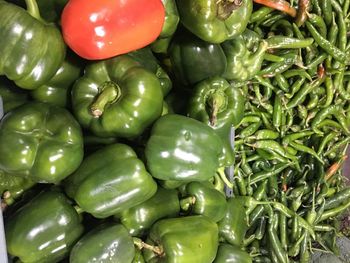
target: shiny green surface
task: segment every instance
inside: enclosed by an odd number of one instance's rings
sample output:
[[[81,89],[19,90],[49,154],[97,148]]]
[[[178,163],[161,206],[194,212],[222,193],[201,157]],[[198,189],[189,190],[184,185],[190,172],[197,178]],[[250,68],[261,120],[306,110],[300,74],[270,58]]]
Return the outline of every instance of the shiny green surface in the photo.
[[[227,243],[241,247],[243,240],[248,229],[248,219],[246,213],[245,202],[245,198],[236,197],[232,197],[227,200],[228,207],[225,215],[223,219],[218,222],[219,232],[220,237],[224,239]]]
[[[36,183],[31,180],[27,178],[7,174],[4,172],[0,170],[0,195],[2,199],[6,204],[10,204],[19,196],[26,190],[32,187],[32,186]],[[3,195],[5,191],[6,193],[7,194]]]
[[[248,42],[243,34],[238,36],[233,39],[225,41],[221,45],[223,49],[227,59],[227,69],[223,75],[227,80],[245,81],[250,79],[254,77],[258,72],[261,68],[265,53],[267,49],[267,43],[263,42],[260,43],[254,52],[248,48]]]
[[[166,71],[160,66],[159,62],[153,54],[150,48],[146,47],[129,53],[130,56],[138,62],[144,67],[148,70],[155,74],[158,78],[163,92],[163,96],[166,96],[172,88],[172,82]]]
[[[177,190],[171,190],[158,187],[156,194],[149,199],[144,202],[129,209],[124,210],[116,216],[127,229],[132,236],[143,236],[156,221],[162,218],[169,217],[174,217],[178,216],[180,208],[179,203]]]
[[[94,262],[103,263],[131,263],[135,254],[135,250],[133,240],[124,226],[120,224],[107,224],[99,226],[83,236],[74,246],[70,253],[69,262],[72,263],[90,263]]]
[[[226,197],[220,192],[212,187],[206,185],[200,182],[192,182],[186,185],[186,190],[187,196],[193,197],[195,198],[193,202],[190,206],[191,215],[192,214],[202,215],[206,216],[215,222],[220,221],[224,216],[226,212],[227,206]]]
[[[65,185],[67,194],[76,201],[83,210],[98,218],[105,218],[137,205],[152,197],[156,193],[157,185],[145,168],[143,163],[136,155],[132,148],[124,144],[112,144],[101,149],[86,157],[77,171],[67,178]]]
[[[156,53],[166,53],[172,37],[176,30],[178,26],[179,22],[179,16],[175,0],[162,0],[162,2],[165,8],[165,19],[162,30],[159,36],[151,45],[152,51]]]
[[[236,246],[231,245],[226,243],[221,243],[218,248],[217,256],[216,257],[214,261],[214,263],[252,263],[252,259],[250,255],[245,251]]]
[[[188,116],[196,119],[206,124],[215,130],[215,131],[221,138],[224,143],[225,159],[226,165],[231,165],[234,161],[234,156],[231,144],[230,132],[232,128],[238,125],[244,116],[245,102],[246,100],[242,92],[239,88],[233,88],[226,79],[219,77],[212,77],[214,78],[209,78],[200,82],[195,86],[190,100],[188,104]]]
[[[153,177],[163,180],[171,180],[188,182],[191,181],[204,181],[214,176],[217,170],[222,164],[221,162],[223,145],[222,141],[215,131],[203,123],[191,118],[175,114],[169,114],[161,117],[156,121],[152,128],[151,135],[146,145],[145,154],[148,168]]]
[[[4,1],[0,1],[0,14],[1,18],[0,25],[0,37],[1,41],[0,50],[0,75],[4,75],[15,82],[17,86],[26,89],[34,89],[46,83],[56,73],[62,62],[65,56],[65,46],[60,31],[53,25],[48,24],[30,15],[25,9],[10,3]]]
[[[1,76],[0,79],[0,95],[2,99],[4,113],[6,113],[11,110],[21,105],[26,103],[29,99],[29,95],[28,92],[16,86],[13,82],[9,80],[5,77]]]
[[[53,105],[64,107],[68,107],[70,104],[70,92],[71,87],[75,81],[80,77],[81,71],[81,65],[71,57],[64,60],[61,66],[53,77],[47,82],[43,85],[30,92],[34,100],[49,103]]]
[[[144,255],[146,262],[159,263],[192,263],[196,262],[207,263],[211,263],[214,259],[217,251],[218,243],[218,229],[216,224],[206,217],[200,216],[188,216],[188,217],[165,219],[161,220],[154,224],[147,239],[147,243],[156,245],[160,247],[163,253],[160,256],[148,250],[144,249]]]
[[[162,111],[163,93],[157,76],[143,67],[136,61],[127,55],[122,55],[111,59],[93,63],[86,67],[84,76],[77,80],[72,90],[72,104],[75,115],[82,126],[89,129],[98,136],[112,136],[132,138],[139,135],[153,122],[161,115]],[[101,103],[100,108],[101,115],[95,118],[92,112],[92,104],[96,101],[98,97],[104,99],[106,103]],[[114,96],[104,93],[106,89],[114,90]]]
[[[190,85],[211,77],[223,74],[226,69],[226,58],[224,52],[219,44],[211,44],[200,39],[186,30],[182,29],[176,33],[169,48],[168,54],[171,62],[172,69],[176,78],[181,84]]]
[[[214,43],[221,43],[226,40],[234,37],[242,33],[247,26],[251,14],[253,9],[253,0],[243,0],[239,6],[235,6],[235,1],[225,0],[220,1],[214,0],[176,0],[181,23],[191,32],[207,42]]]
[[[5,223],[5,232],[8,252],[12,255],[20,258],[22,262],[39,263],[45,262],[52,263],[58,262],[68,254],[71,248],[83,231],[83,227],[80,222],[80,217],[64,195],[55,191],[50,191],[41,193],[28,203],[21,208],[10,218]]]
[[[7,173],[27,177],[38,182],[54,183],[58,182],[66,177],[78,168],[83,158],[83,142],[81,129],[78,123],[68,111],[62,108],[42,103],[28,103],[6,114],[0,123],[0,168]]]

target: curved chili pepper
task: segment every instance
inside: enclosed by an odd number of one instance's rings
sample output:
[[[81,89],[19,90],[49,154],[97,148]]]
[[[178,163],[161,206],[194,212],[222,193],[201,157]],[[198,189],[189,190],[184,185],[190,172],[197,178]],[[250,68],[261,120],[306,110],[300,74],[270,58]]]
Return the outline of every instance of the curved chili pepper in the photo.
[[[255,3],[261,4],[274,9],[279,10],[288,14],[293,17],[296,17],[297,12],[295,8],[290,5],[291,4],[284,0],[254,0]]]

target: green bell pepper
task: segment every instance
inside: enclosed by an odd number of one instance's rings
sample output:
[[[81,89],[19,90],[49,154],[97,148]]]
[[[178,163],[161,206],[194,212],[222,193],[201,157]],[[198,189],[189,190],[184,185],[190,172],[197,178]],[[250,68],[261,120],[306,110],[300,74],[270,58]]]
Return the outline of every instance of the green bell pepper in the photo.
[[[33,199],[23,206],[11,217],[5,223],[5,231],[7,247],[9,254],[18,257],[22,262],[31,263],[39,263],[48,262],[53,263],[58,262],[68,254],[71,248],[83,232],[83,227],[80,216],[70,204],[68,199],[61,193],[54,190],[42,192]]]
[[[232,197],[227,200],[228,207],[225,215],[223,219],[218,222],[219,232],[220,237],[226,242],[232,245],[235,245],[241,248],[243,240],[248,229],[248,220],[246,214],[246,199],[239,197]]]
[[[26,0],[27,7],[27,11],[20,7],[2,0],[0,2],[0,14],[1,18],[0,25],[0,38],[3,42],[0,46],[0,75],[4,75],[15,82],[17,86],[26,89],[34,89],[44,84],[53,77],[64,60],[65,54],[65,45],[59,29],[52,24],[48,24],[41,19],[37,5],[35,0]]]
[[[64,60],[61,66],[53,77],[47,82],[45,84],[30,92],[31,95],[34,100],[49,103],[56,106],[65,107],[69,108],[70,104],[70,90],[74,82],[80,77],[81,73],[81,67],[80,63],[77,58],[72,57],[74,56],[70,56]]]
[[[186,217],[163,219],[155,223],[152,227],[149,235],[146,241],[147,244],[151,245],[155,249],[144,249],[144,257],[147,262],[157,263],[158,262],[177,263],[175,262],[188,263],[198,262],[205,263],[211,263],[214,259],[217,252],[218,242],[218,228],[216,224],[208,218],[203,216],[190,216]]]
[[[255,49],[250,50],[246,39],[243,34],[226,41],[221,44],[227,59],[227,67],[223,77],[229,80],[244,81],[248,80],[252,78],[259,72],[261,68],[265,53],[268,48],[267,42],[263,41],[260,42],[259,46]]]
[[[231,245],[226,243],[220,243],[217,253],[216,257],[213,263],[252,263],[252,259],[250,255],[245,251],[236,246]]]
[[[85,74],[75,82],[72,91],[72,106],[76,117],[83,127],[89,129],[95,134],[102,137],[107,137],[112,136],[130,138],[138,136],[152,123],[162,114],[163,94],[160,83],[156,75],[148,70],[129,55],[121,55],[110,59],[93,63],[89,65],[85,68]]]
[[[144,236],[153,224],[158,220],[162,218],[170,217],[174,217],[178,216],[180,209],[178,194],[176,190],[167,190],[161,187],[158,187],[156,194],[149,199],[142,203],[133,207],[122,211],[116,215],[116,218],[119,218],[120,222],[128,229],[129,233],[133,236]]]
[[[151,134],[145,148],[145,155],[148,168],[153,177],[163,180],[171,180],[187,182],[194,181],[203,181],[208,180],[215,175],[216,171],[223,165],[224,154],[223,153],[223,142],[213,129],[212,129],[205,124],[194,119],[180,115],[174,114],[168,114],[159,118],[152,127]]]
[[[183,29],[178,31],[175,35],[169,48],[169,52],[168,53],[172,70],[177,81],[184,85],[191,85],[210,77],[221,75],[226,71],[227,62],[226,57],[222,48],[219,44],[212,44],[204,41],[198,38],[186,30]]]
[[[188,105],[188,116],[196,119],[206,124],[215,130],[215,131],[221,138],[224,144],[226,166],[231,165],[234,161],[234,155],[230,140],[231,128],[237,126],[241,121],[243,119],[245,106],[245,98],[242,92],[239,88],[233,88],[228,82],[228,81],[221,77],[213,77],[200,82],[196,85]]]
[[[51,183],[57,183],[69,175],[78,168],[83,158],[83,140],[81,128],[77,122],[67,110],[59,107],[37,102],[31,102],[23,105],[11,111],[4,116],[0,123],[0,169],[7,173],[26,177],[36,182]]]
[[[226,197],[220,192],[214,188],[200,182],[191,182],[186,185],[186,197],[180,200],[181,209],[185,211],[190,211],[191,214],[196,215],[202,215],[206,216],[215,222],[219,221],[223,218],[226,213],[227,207]]]
[[[19,197],[24,193],[24,191],[30,188],[35,185],[35,182],[27,178],[7,174],[3,171],[0,170],[0,195],[2,200],[1,200],[6,206],[10,205]]]
[[[94,262],[105,263],[111,262],[116,263],[131,263],[135,254],[135,249],[132,237],[129,234],[126,228],[120,224],[104,224],[97,227],[83,236],[73,247],[70,253],[69,262],[72,263],[90,263]]]
[[[133,263],[145,263],[145,261],[141,250],[140,249],[136,249],[134,258],[132,262]]]
[[[158,77],[163,93],[164,98],[168,93],[169,93],[172,88],[172,82],[170,78],[164,69],[160,66],[159,62],[153,54],[150,48],[146,47],[129,53],[129,57],[130,56],[144,67],[153,73]]]
[[[29,94],[24,90],[18,87],[11,81],[5,77],[1,76],[0,77],[0,95],[2,99],[4,113],[6,113],[11,110],[15,108],[28,102],[29,98]]]
[[[159,36],[150,46],[153,52],[158,53],[167,53],[168,48],[172,38],[178,26],[180,20],[175,0],[162,0],[162,2],[165,8],[165,19],[162,30]]]
[[[253,0],[223,0],[219,1],[215,0],[176,0],[181,23],[190,31],[201,39],[210,43],[221,43],[228,39],[230,39],[242,33],[247,26],[253,9]]]
[[[146,170],[142,161],[137,158],[136,154],[132,148],[124,144],[117,143],[105,147],[93,153],[85,158],[78,170],[66,179],[65,184],[65,189],[68,195],[75,200],[82,210],[87,212],[98,218],[105,218],[116,214],[142,203],[153,196],[156,192],[157,188],[157,184]]]

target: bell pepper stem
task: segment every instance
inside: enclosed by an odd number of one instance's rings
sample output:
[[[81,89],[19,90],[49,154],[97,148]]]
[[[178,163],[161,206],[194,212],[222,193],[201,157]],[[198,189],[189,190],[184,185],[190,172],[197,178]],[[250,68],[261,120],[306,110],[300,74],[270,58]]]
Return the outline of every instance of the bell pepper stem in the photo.
[[[215,126],[217,121],[217,115],[220,111],[226,104],[226,102],[224,94],[221,93],[223,92],[213,92],[208,98],[207,103],[211,111],[209,117],[210,124],[211,126]]]
[[[194,196],[190,196],[180,200],[180,206],[183,211],[188,211],[192,205],[194,205],[196,201],[196,198]]]
[[[5,207],[9,206],[15,202],[15,201],[10,191],[5,191],[3,194],[2,199],[3,199],[2,201],[5,206]]]
[[[227,187],[231,189],[233,188],[233,184],[228,180],[225,174],[224,168],[222,167],[223,168],[219,168],[217,171],[217,172],[224,183]]]
[[[140,250],[145,249],[150,250],[159,256],[162,256],[164,253],[163,249],[159,246],[155,246],[148,244],[144,242],[139,238],[135,237],[133,237],[133,241],[135,246]]]
[[[102,85],[101,89],[101,93],[98,94],[96,99],[94,103],[91,106],[91,111],[92,115],[96,118],[100,117],[102,115],[107,104],[115,102],[120,96],[120,90],[119,86],[112,82],[107,82]]]
[[[76,205],[74,206],[73,206],[76,211],[79,215],[85,212],[83,210],[80,206]]]
[[[27,11],[30,15],[39,20],[43,20],[42,19],[40,15],[40,13],[36,0],[25,0],[26,5],[27,7]]]
[[[224,20],[228,18],[232,13],[233,11],[237,9],[241,6],[243,1],[241,0],[219,0],[217,3],[218,6],[217,11],[217,15],[219,19]]]

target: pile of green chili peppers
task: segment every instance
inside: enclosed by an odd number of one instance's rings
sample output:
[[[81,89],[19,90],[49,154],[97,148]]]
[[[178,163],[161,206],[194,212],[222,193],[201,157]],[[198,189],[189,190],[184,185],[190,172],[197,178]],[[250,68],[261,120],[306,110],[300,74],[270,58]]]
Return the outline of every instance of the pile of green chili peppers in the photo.
[[[60,14],[68,1],[20,0],[0,1],[0,89],[5,115],[0,121],[0,184],[1,208],[4,214],[7,249],[9,256],[14,262],[85,263],[89,262],[152,263],[162,262],[192,263],[311,262],[312,254],[317,251],[339,254],[336,239],[341,236],[339,217],[350,208],[350,189],[342,172],[350,140],[350,0],[162,0],[166,11],[165,24],[159,37],[150,46],[105,60],[89,61],[82,59],[66,46],[60,34]],[[47,44],[39,48],[38,43]]]

